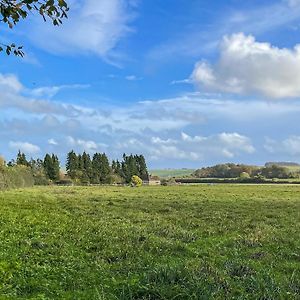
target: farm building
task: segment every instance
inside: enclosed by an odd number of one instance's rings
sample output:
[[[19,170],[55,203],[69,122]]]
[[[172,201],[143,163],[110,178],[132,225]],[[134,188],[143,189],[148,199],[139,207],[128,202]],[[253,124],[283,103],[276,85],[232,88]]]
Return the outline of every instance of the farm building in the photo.
[[[152,176],[150,175],[148,179],[148,180],[143,181],[144,186],[145,185],[149,185],[153,186],[156,185],[161,185],[161,181],[159,177],[157,176]]]

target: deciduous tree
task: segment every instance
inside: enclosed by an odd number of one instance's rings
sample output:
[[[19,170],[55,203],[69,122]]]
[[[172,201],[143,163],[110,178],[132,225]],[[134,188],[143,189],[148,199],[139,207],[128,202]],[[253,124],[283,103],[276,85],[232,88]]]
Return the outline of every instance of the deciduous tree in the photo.
[[[45,22],[47,18],[50,19],[54,26],[57,26],[61,24],[64,18],[67,18],[67,13],[69,9],[66,0],[0,0],[0,22],[6,23],[11,30],[21,20],[27,18],[29,14],[36,13],[40,14]],[[23,48],[22,46],[18,46],[14,43],[10,44],[11,45],[0,43],[0,52],[5,51],[9,55],[12,53],[18,56],[24,56]]]

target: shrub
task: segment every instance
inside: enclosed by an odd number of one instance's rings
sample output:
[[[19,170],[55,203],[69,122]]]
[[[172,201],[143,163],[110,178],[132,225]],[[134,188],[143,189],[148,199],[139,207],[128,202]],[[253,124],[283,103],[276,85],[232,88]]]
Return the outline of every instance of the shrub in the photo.
[[[5,167],[6,164],[4,159],[1,155],[0,158],[0,167],[1,169]]]
[[[0,189],[18,188],[29,187],[33,186],[34,184],[34,179],[30,168],[23,166],[19,165],[21,166],[7,167],[2,167],[0,170]]]
[[[57,185],[64,186],[72,186],[74,185],[72,179],[68,178],[64,178],[66,179],[62,179],[56,182]]]
[[[167,179],[162,179],[161,181],[161,185],[164,186],[172,186],[177,184],[175,178],[171,178]]]
[[[246,172],[242,172],[240,175],[240,179],[244,180],[245,179],[249,179],[250,177],[249,173]]]
[[[120,175],[116,174],[110,174],[112,175],[108,176],[108,183],[111,184],[123,184],[125,182],[123,178]]]
[[[131,186],[139,187],[142,186],[143,181],[142,180],[141,178],[135,175],[133,175],[131,179]]]

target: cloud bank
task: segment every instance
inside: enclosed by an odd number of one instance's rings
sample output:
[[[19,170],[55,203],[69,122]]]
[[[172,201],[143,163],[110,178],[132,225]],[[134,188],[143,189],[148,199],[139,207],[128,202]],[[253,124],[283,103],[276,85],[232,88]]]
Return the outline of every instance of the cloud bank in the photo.
[[[263,153],[269,154],[272,145],[274,155],[288,143],[277,142],[260,144],[257,140],[273,132],[277,132],[289,124],[294,131],[300,130],[299,123],[300,103],[296,101],[284,102],[265,102],[260,100],[244,101],[225,99],[221,96],[196,93],[191,93],[172,98],[144,101],[137,103],[109,107],[101,106],[91,106],[54,101],[50,99],[43,99],[44,93],[38,94],[41,98],[35,98],[33,93],[14,75],[0,74],[0,85],[2,93],[0,95],[0,147],[6,151],[2,154],[8,159],[12,158],[19,149],[33,156],[40,155],[46,152],[56,152],[63,161],[66,152],[72,149],[76,151],[86,151],[92,153],[96,151],[108,153],[110,157],[120,158],[123,152],[132,153],[140,152],[145,155],[151,166],[162,167],[190,166],[195,167],[221,162],[236,161],[254,161],[260,151],[259,157],[263,157]],[[270,140],[277,140],[270,136]],[[286,153],[291,156],[291,151]]]

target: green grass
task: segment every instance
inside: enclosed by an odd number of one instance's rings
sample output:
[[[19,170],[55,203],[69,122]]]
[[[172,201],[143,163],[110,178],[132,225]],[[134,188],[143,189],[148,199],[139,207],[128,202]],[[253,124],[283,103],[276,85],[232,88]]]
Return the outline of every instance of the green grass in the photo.
[[[0,299],[229,299],[300,299],[300,186],[265,186],[199,185],[197,186],[151,187],[134,188],[124,187],[49,187],[0,192]]]
[[[150,170],[149,172],[151,175],[158,176],[162,178],[173,177],[179,177],[190,176],[193,172],[194,174],[195,169],[158,169],[154,170]]]

